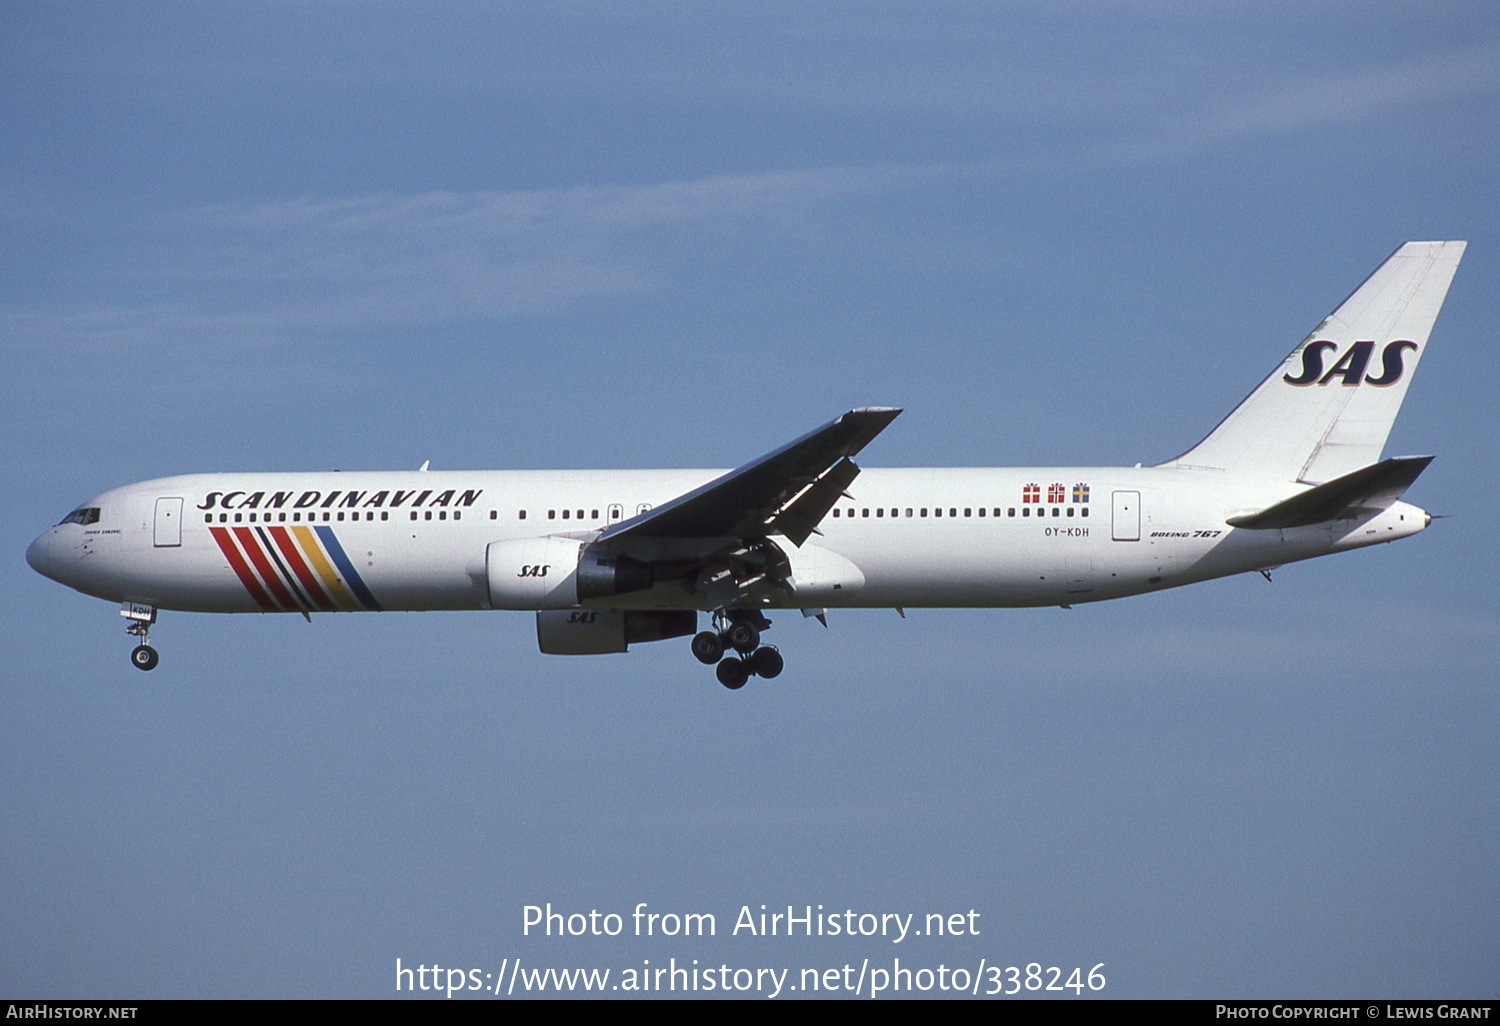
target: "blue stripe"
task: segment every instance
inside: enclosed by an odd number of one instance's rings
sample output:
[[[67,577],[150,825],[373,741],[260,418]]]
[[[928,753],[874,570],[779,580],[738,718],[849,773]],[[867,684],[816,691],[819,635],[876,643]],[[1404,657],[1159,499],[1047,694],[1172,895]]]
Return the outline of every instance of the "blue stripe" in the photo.
[[[371,611],[383,611],[381,607],[360,577],[339,543],[330,527],[318,525],[315,529],[331,559],[343,575],[346,582],[359,600]]]

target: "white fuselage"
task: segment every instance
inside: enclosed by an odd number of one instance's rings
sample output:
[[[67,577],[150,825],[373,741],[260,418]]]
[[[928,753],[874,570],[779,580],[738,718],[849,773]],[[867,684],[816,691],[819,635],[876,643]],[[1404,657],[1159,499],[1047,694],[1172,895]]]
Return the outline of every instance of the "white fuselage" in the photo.
[[[724,472],[711,470],[203,474],[156,480],[109,491],[87,504],[98,512],[93,522],[59,524],[34,541],[27,558],[42,573],[91,596],[164,608],[212,612],[489,609],[486,551],[491,542],[560,534],[588,542],[604,528],[690,491]],[[802,548],[779,542],[793,558],[794,580],[807,579],[819,556],[843,568],[842,585],[761,600],[765,607],[1007,607],[1061,605],[1114,598],[1245,572],[1403,537],[1424,529],[1428,515],[1402,501],[1377,514],[1284,530],[1235,530],[1224,521],[1285,498],[1286,485],[1217,471],[1167,467],[1128,468],[942,468],[866,469]],[[677,584],[585,603],[597,608],[711,608],[701,597]]]
[[[826,608],[1063,606],[1160,590],[1401,538],[1424,530],[1431,518],[1400,499],[1433,457],[1381,455],[1465,246],[1463,242],[1404,243],[1304,339],[1199,443],[1163,465],[1130,468],[862,469],[855,458],[902,412],[891,406],[859,406],[733,470],[435,472],[197,475],[162,479],[113,490],[70,513],[29,547],[27,561],[41,573],[87,594],[123,602],[134,666],[149,671],[159,662],[148,636],[158,610],[297,612],[496,609],[535,610],[539,648],[549,654],[602,654],[692,633],[691,651],[729,689],[781,674],[785,660],[759,637],[772,623],[760,610],[793,608],[820,617]],[[699,631],[699,611],[712,612],[711,629]]]

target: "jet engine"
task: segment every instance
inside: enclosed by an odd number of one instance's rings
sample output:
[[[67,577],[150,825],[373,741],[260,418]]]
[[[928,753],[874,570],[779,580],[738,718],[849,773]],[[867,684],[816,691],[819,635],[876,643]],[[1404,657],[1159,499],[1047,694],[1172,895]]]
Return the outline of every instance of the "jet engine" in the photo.
[[[651,588],[655,580],[652,566],[602,547],[563,536],[544,536],[493,542],[486,547],[486,570],[491,608],[527,610],[572,608],[587,600],[608,598]]]
[[[541,611],[537,612],[537,630],[539,649],[545,654],[569,655],[617,653],[626,651],[629,645],[689,635],[697,630],[697,613],[691,610],[661,610],[635,611],[574,609]]]

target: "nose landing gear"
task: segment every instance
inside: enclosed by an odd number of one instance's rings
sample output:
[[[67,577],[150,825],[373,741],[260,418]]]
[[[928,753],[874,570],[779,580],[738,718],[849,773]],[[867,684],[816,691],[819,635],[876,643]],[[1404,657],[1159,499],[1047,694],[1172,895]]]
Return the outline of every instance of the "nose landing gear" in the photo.
[[[126,603],[120,614],[130,621],[127,625],[127,634],[140,640],[130,653],[131,664],[140,670],[147,671],[154,669],[159,663],[159,654],[149,643],[150,625],[155,622],[157,613],[154,606],[138,603]]]
[[[741,689],[752,675],[769,679],[778,676],[784,668],[784,659],[775,647],[760,645],[761,633],[771,627],[771,622],[756,610],[733,610],[714,615],[714,630],[700,632],[692,639],[691,648],[694,656],[707,665],[716,664],[716,677],[723,686],[731,690]],[[732,650],[735,654],[725,658],[725,650]]]

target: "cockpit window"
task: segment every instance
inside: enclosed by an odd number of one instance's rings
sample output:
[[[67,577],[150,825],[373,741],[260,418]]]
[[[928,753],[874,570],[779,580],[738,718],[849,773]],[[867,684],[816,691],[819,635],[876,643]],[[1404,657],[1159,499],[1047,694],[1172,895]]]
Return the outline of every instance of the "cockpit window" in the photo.
[[[96,524],[100,518],[100,508],[96,507],[75,509],[59,522],[59,526],[63,524],[74,523],[82,525]]]

